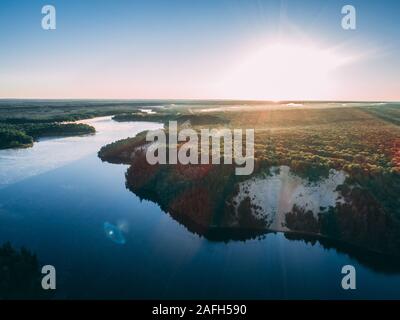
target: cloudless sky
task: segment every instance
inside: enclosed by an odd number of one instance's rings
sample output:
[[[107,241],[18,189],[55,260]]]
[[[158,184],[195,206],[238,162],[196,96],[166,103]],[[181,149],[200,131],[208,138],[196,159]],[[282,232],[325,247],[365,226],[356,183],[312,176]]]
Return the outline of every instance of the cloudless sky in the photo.
[[[400,100],[400,1],[356,0],[343,1],[331,0],[270,0],[148,0],[144,1],[106,0],[0,0],[0,98],[40,98],[181,99],[234,98],[249,99],[277,99],[376,100]],[[312,65],[306,66],[311,72],[303,72],[292,63],[290,67],[292,74],[279,74],[279,67],[270,74],[271,65],[284,66],[292,56],[283,58],[268,54],[268,47],[281,42],[292,49],[313,47],[310,60],[324,58],[319,52],[333,51],[339,59],[352,58],[329,73],[326,87],[310,79],[315,73]],[[46,31],[41,28],[41,8],[49,3],[57,9],[57,30]],[[341,27],[341,8],[347,4],[354,5],[357,13],[357,30],[346,30]],[[264,56],[259,55],[246,72],[236,72],[266,47]],[[296,83],[303,84],[296,88]],[[286,78],[288,85],[284,88]]]

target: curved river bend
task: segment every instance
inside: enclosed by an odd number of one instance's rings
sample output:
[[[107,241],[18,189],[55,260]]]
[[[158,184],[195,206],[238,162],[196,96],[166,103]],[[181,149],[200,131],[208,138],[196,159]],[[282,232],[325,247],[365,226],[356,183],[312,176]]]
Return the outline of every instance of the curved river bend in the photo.
[[[268,234],[264,238],[245,241],[212,242],[193,234],[166,214],[154,203],[141,200],[125,188],[125,173],[127,166],[103,163],[97,156],[97,151],[105,144],[134,135],[143,130],[160,128],[161,124],[149,123],[120,123],[112,121],[109,116],[82,121],[95,126],[98,134],[90,136],[42,140],[29,149],[0,150],[0,243],[10,241],[15,246],[25,246],[37,254],[41,264],[55,265],[57,272],[57,298],[194,298],[224,298],[275,298],[320,298],[400,298],[400,274],[378,272],[361,264],[346,254],[322,247],[319,243],[289,240],[282,233]],[[344,291],[341,287],[341,268],[348,264],[355,265],[357,272],[357,290]]]

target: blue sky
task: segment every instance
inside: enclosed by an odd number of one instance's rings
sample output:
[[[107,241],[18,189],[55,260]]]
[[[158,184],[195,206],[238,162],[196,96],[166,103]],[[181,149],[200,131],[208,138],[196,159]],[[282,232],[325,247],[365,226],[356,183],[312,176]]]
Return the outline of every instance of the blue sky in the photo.
[[[148,98],[168,98],[295,99],[360,100],[400,100],[400,1],[395,1],[278,0],[270,1],[219,1],[197,0],[189,1],[65,0],[44,1],[30,0],[1,0],[0,5],[0,98]],[[41,28],[41,7],[47,4],[54,5],[57,11],[57,30],[46,31]],[[341,26],[341,8],[348,3],[357,9],[357,30],[343,30]],[[323,69],[331,63],[332,68]]]

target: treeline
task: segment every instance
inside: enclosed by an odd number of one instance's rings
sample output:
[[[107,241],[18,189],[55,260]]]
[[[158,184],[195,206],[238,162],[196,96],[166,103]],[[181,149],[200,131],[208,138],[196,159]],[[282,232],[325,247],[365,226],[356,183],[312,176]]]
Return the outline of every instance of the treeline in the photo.
[[[40,299],[51,298],[52,294],[42,289],[41,284],[41,280],[42,276],[40,272],[37,256],[24,248],[17,250],[8,242],[0,246],[0,299]]]
[[[168,121],[177,121],[179,125],[187,123],[193,126],[214,125],[223,125],[229,123],[229,120],[220,115],[215,115],[195,113],[193,115],[186,110],[180,110],[183,112],[178,112],[174,110],[164,111],[165,112],[150,113],[138,112],[118,114],[113,117],[113,120],[120,122],[137,121],[144,121],[157,122],[168,123]]]
[[[0,115],[0,122],[7,124],[24,124],[28,123],[41,124],[55,123],[66,122],[70,122],[106,116],[112,116],[116,114],[125,113],[125,110],[92,110],[90,111],[85,111],[77,112],[62,114],[54,114],[50,111],[48,115],[43,115],[39,112],[28,117],[22,117],[17,115],[13,115],[10,117],[4,117]]]
[[[166,122],[175,118],[176,117],[172,114],[153,114],[138,112],[135,112],[131,113],[124,113],[115,115],[112,119],[119,122],[139,121],[160,122]]]
[[[71,101],[47,102],[38,102],[28,101],[25,103],[17,101],[15,102],[7,102],[2,105],[2,101],[0,101],[0,122],[3,123],[13,124],[32,123],[40,123],[61,122],[74,121],[104,116],[110,116],[123,113],[127,113],[136,111],[140,108],[145,108],[149,106],[147,105],[136,103],[105,103],[98,101],[87,101],[77,102]]]
[[[4,127],[0,127],[0,149],[9,148],[24,147],[28,147],[33,145],[33,138],[22,131],[17,129]]]
[[[38,138],[46,136],[69,136],[78,135],[91,134],[95,133],[95,128],[91,126],[86,124],[68,123],[51,123],[39,124],[27,123],[29,124],[24,124],[20,126],[21,129],[34,138]]]
[[[130,162],[131,156],[137,148],[143,147],[146,143],[146,135],[148,131],[143,131],[135,136],[117,141],[102,147],[98,153],[98,157],[103,161],[107,161],[107,162],[119,164],[121,163]]]
[[[41,137],[62,136],[72,136],[90,134],[95,133],[95,128],[86,124],[66,123],[28,123],[14,124],[0,123],[0,149],[23,147],[29,147],[33,145],[34,141]]]

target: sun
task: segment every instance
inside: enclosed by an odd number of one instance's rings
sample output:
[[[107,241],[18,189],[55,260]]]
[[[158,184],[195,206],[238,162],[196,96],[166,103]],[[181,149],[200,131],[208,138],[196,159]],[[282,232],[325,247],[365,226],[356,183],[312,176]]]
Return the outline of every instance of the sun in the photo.
[[[282,100],[304,100],[321,99],[332,95],[335,90],[335,82],[334,71],[345,63],[348,59],[337,54],[334,50],[328,49],[323,49],[313,45],[304,45],[278,42],[263,47],[248,54],[242,60],[224,79],[221,83],[221,91],[224,96],[234,97],[240,99],[255,99],[279,101]]]

